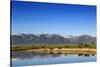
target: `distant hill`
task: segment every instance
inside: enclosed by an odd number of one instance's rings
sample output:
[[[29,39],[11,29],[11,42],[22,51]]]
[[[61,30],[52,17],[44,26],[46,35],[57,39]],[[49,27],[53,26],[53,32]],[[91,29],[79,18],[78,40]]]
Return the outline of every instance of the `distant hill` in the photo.
[[[96,37],[95,37],[88,35],[75,36],[67,37],[69,38],[56,34],[36,34],[38,35],[32,34],[26,34],[22,33],[24,34],[12,34],[10,40],[11,40],[11,44],[31,44],[36,43],[34,44],[48,43],[48,44],[53,43],[60,44],[61,43],[65,43],[69,44],[76,43],[74,44],[79,43],[87,43],[96,42]]]

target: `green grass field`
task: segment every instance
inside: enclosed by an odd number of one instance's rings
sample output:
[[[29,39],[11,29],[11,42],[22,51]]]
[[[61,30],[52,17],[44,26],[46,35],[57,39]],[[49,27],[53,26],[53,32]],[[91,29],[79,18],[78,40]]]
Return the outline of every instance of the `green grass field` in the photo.
[[[52,49],[56,48],[60,49],[64,48],[68,49],[66,48],[91,48],[96,49],[96,44],[85,44],[82,43],[78,44],[30,44],[20,45],[22,44],[18,45],[11,45],[11,50],[14,51],[26,50],[33,49]]]

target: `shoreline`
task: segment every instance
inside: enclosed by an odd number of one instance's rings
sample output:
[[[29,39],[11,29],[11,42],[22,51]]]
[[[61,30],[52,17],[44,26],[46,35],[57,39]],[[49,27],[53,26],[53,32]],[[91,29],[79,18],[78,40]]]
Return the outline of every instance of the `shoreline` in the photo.
[[[33,52],[46,53],[60,53],[73,54],[96,54],[96,49],[88,48],[64,48],[60,49],[54,48],[56,49],[35,49],[23,50],[26,51]]]
[[[37,44],[33,45],[24,45],[18,46],[20,45],[12,46],[11,48],[12,50],[10,51],[27,51],[31,52],[44,53],[60,53],[58,54],[63,53],[68,54],[66,53],[70,54],[68,53],[73,54],[96,54],[96,44],[82,44],[84,45],[78,44],[71,44],[73,45],[69,44],[61,44],[57,45],[43,44],[35,45]]]

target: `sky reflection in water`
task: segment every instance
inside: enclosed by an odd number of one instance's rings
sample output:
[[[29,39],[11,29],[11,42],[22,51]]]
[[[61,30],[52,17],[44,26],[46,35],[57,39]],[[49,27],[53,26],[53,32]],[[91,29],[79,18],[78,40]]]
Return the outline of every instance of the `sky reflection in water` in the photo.
[[[12,59],[13,57],[12,62],[12,66],[22,66],[33,65],[37,65],[52,64],[56,64],[65,63],[69,63],[84,62],[92,62],[96,61],[96,55],[82,54],[67,54],[55,53],[57,54],[53,53],[43,53],[29,52],[25,51],[27,52],[23,51],[15,51],[17,52],[12,52]]]

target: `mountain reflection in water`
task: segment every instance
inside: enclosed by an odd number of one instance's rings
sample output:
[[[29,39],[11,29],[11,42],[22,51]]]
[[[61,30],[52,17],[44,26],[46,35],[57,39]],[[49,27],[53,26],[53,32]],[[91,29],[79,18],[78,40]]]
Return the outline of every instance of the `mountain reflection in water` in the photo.
[[[34,58],[32,59],[37,58],[43,59],[48,58],[54,58],[59,57],[63,55],[66,56],[70,54],[55,53],[51,52],[52,53],[41,53],[35,52],[21,51],[14,51],[13,53],[12,51],[12,56],[11,54],[12,58],[19,59],[29,59]],[[72,54],[75,55],[80,56],[89,57],[90,55],[91,54]],[[90,56],[95,56],[95,54],[93,54]]]

